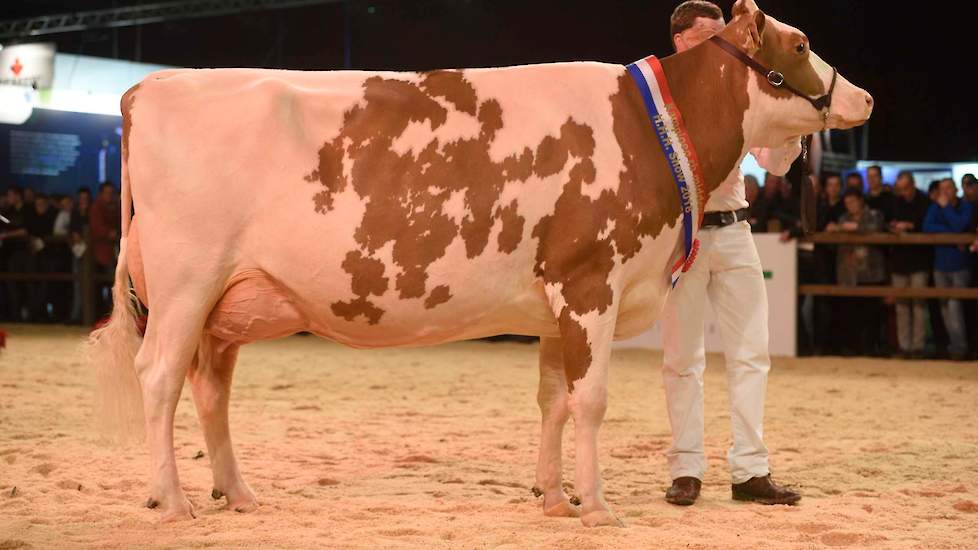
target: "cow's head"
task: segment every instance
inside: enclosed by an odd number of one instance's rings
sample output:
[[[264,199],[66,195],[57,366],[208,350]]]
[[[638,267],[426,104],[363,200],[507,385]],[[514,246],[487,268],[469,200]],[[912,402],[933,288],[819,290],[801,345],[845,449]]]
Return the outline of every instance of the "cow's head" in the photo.
[[[737,0],[732,12],[733,18],[719,36],[738,48],[765,67],[782,74],[785,82],[802,94],[814,99],[824,96],[831,90],[830,108],[819,110],[808,100],[786,89],[773,86],[758,71],[750,70],[751,76],[748,80],[749,107],[745,117],[745,138],[749,147],[784,147],[785,143],[795,142],[797,137],[825,129],[847,129],[862,125],[868,120],[873,108],[873,99],[870,94],[852,84],[841,75],[835,75],[832,67],[811,50],[807,36],[800,30],[780,22],[762,12],[752,0]],[[834,75],[836,79],[833,89],[832,84]]]

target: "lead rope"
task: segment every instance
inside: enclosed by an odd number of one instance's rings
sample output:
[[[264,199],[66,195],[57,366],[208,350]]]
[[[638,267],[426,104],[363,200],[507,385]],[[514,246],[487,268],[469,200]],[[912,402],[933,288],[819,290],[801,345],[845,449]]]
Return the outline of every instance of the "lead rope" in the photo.
[[[810,235],[816,231],[817,227],[817,199],[815,192],[814,184],[811,180],[811,169],[809,161],[809,151],[814,135],[808,135],[801,138],[801,161],[802,159],[800,188],[801,194],[800,201],[802,232],[806,235]]]

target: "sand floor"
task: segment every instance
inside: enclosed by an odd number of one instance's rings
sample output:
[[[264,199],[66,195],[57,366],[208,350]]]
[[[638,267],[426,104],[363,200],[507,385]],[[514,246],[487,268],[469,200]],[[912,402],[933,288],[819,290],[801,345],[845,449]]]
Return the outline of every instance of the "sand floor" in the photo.
[[[637,351],[617,352],[612,366],[609,409],[601,436],[601,456],[608,501],[628,527],[588,530],[573,519],[546,519],[532,494],[539,428],[536,402],[536,345],[463,343],[422,350],[355,351],[311,337],[296,337],[244,347],[238,364],[231,407],[232,430],[242,470],[263,506],[254,514],[238,514],[211,500],[208,457],[194,458],[204,445],[187,388],[177,412],[176,447],[183,485],[199,514],[194,522],[158,525],[157,512],[141,507],[147,496],[148,455],[145,449],[101,447],[91,425],[91,381],[76,353],[83,331],[57,328],[11,327],[8,349],[0,353],[0,548],[142,547],[475,548],[817,548],[821,547],[978,548],[978,365],[832,358],[776,360],[769,384],[766,432],[776,479],[801,489],[805,498],[797,507],[769,507],[731,502],[725,453],[730,437],[724,372],[719,357],[710,357],[707,379],[707,449],[710,465],[701,500],[692,508],[676,508],[662,499],[669,481],[663,453],[670,440],[657,353]],[[565,481],[573,482],[572,424],[565,439]]]

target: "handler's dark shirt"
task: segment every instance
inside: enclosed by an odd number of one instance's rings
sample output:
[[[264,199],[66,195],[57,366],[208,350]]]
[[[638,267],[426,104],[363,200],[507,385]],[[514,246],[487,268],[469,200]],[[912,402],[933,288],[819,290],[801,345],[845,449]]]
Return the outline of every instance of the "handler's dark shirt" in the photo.
[[[933,251],[931,246],[900,245],[892,247],[890,252],[891,272],[904,275],[917,272],[930,272],[933,266]],[[921,232],[925,216],[930,205],[930,200],[924,193],[918,190],[912,201],[908,202],[901,197],[894,197],[892,204],[892,221],[909,222],[915,224],[909,232]]]

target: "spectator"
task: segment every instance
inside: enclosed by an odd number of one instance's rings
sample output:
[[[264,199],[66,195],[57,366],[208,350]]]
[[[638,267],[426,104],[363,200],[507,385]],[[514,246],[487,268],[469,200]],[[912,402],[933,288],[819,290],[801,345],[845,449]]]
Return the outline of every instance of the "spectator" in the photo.
[[[30,215],[29,210],[24,200],[23,190],[17,186],[10,186],[6,192],[7,206],[2,213],[10,222],[0,234],[0,243],[4,252],[4,270],[11,273],[32,273],[34,269],[34,259],[30,251],[29,235],[27,231]],[[8,310],[7,315],[8,319],[18,322],[23,322],[29,320],[29,311],[27,307],[28,285],[22,282],[6,281],[6,286]]]
[[[930,184],[928,190],[928,197],[932,203],[936,202],[940,194],[940,186],[941,180],[933,180]]]
[[[33,189],[29,187],[25,187],[23,190],[23,203],[29,207],[32,207],[34,203],[36,197],[35,193]]]
[[[867,177],[868,191],[866,197],[866,202],[869,207],[877,210],[883,214],[885,220],[890,220],[891,218],[894,199],[893,190],[890,186],[885,185],[882,178],[882,168],[876,164],[867,168]]]
[[[968,231],[975,232],[978,228],[978,181],[974,174],[969,173],[962,176],[962,184],[965,200],[972,204],[972,221]],[[966,323],[966,331],[969,341],[969,349],[973,352],[978,349],[978,303],[974,300],[966,300],[963,305]],[[978,263],[972,262],[970,287],[978,287]]]
[[[77,205],[72,215],[71,227],[72,273],[76,275],[80,274],[83,268],[82,261],[87,248],[86,239],[88,231],[89,215],[92,202],[90,188],[82,186],[77,191]],[[70,321],[77,324],[81,322],[83,304],[81,283],[77,280],[73,285]]]
[[[978,178],[973,174],[969,173],[962,176],[962,186],[966,200],[973,204],[978,202]]]
[[[767,215],[765,205],[761,196],[761,190],[757,178],[749,173],[744,176],[746,201],[747,200],[749,204],[748,221],[751,227],[751,231],[755,233],[765,232],[767,224]]]
[[[50,253],[50,272],[65,273],[72,271],[72,255],[71,250],[72,238],[71,234],[72,218],[74,211],[74,200],[69,196],[60,196],[57,201],[58,211],[54,221],[52,234],[49,245]],[[54,320],[64,322],[68,320],[70,312],[72,283],[51,283],[51,292],[50,299],[52,306],[52,316]]]
[[[778,208],[782,199],[782,194],[781,190],[782,182],[782,178],[766,172],[764,184],[759,201],[762,205],[759,207],[763,211],[765,220],[764,227],[764,231],[771,231],[780,232],[780,223],[771,219],[771,213]]]
[[[876,356],[879,352],[879,332],[881,321],[881,306],[879,298],[850,298],[840,310],[840,325],[842,329],[842,344],[844,353],[852,354],[867,353]],[[852,286],[883,284],[886,278],[884,256],[879,247],[867,245],[839,245],[836,272],[838,284]],[[829,224],[826,230],[859,233],[870,233],[882,231],[884,226],[883,216],[877,211],[867,207],[862,193],[853,187],[844,192],[845,213],[841,216],[838,223]]]
[[[893,203],[892,219],[888,225],[893,233],[920,232],[930,204],[929,200],[916,187],[913,175],[908,171],[902,171],[897,178],[895,186],[896,198]],[[924,299],[897,299],[896,304],[896,318],[899,355],[905,358],[919,358],[923,356],[927,325],[927,305]],[[923,288],[929,286],[929,272],[933,264],[931,247],[894,246],[890,253],[890,263],[893,286],[897,288]]]
[[[816,354],[833,354],[838,353],[837,341],[831,336],[837,324],[840,297],[818,296],[813,303],[813,317],[814,333],[812,337]],[[825,232],[829,225],[838,221],[845,211],[842,195],[842,181],[840,173],[826,172],[823,176],[822,192],[818,196],[816,231]],[[816,284],[824,284],[833,285],[837,283],[836,270],[837,247],[833,245],[816,244],[813,251],[814,265],[814,276]]]
[[[864,190],[864,183],[862,175],[858,172],[851,172],[846,178],[846,192],[850,189],[856,189],[862,194]]]
[[[94,259],[96,273],[113,275],[115,269],[115,248],[118,242],[121,223],[121,218],[119,202],[115,196],[115,188],[111,182],[105,182],[100,186],[98,198],[92,206],[89,219],[90,237]],[[99,316],[107,315],[111,310],[111,290],[103,283],[99,283],[98,287]]]
[[[26,226],[30,239],[31,251],[35,258],[34,263],[37,273],[50,273],[55,271],[52,253],[48,245],[53,232],[54,222],[57,213],[51,208],[49,195],[42,193],[36,193],[34,202],[33,211],[29,217]],[[31,316],[35,322],[50,320],[47,304],[49,300],[50,285],[48,281],[37,281],[30,284],[30,304]]]
[[[971,224],[972,212],[971,204],[958,198],[956,185],[952,178],[940,181],[938,199],[929,207],[924,223],[924,231],[930,233],[958,233],[965,232]],[[970,278],[971,256],[965,246],[936,246],[935,250],[934,275],[936,286],[943,288],[964,288],[968,286]],[[953,360],[964,360],[967,356],[967,339],[961,300],[951,299],[941,299],[941,312],[950,340],[947,353]]]

